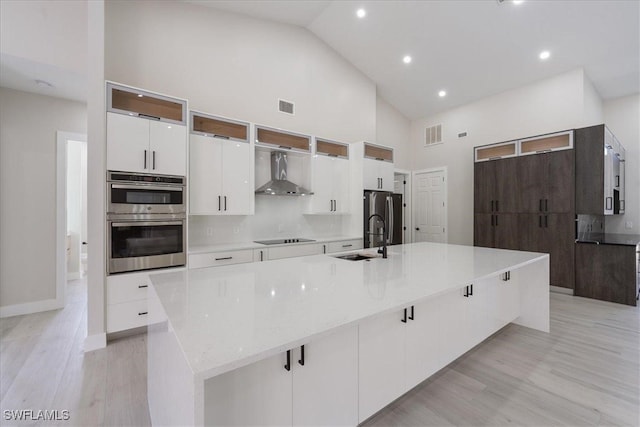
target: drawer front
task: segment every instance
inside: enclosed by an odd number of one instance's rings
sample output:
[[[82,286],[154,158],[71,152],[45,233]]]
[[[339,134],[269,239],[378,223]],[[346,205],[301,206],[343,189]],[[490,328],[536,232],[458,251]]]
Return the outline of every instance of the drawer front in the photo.
[[[148,273],[138,273],[136,274],[129,274],[109,276],[107,278],[107,303],[108,305],[140,300],[146,300],[148,288],[151,284]]]
[[[252,249],[246,250],[210,253],[196,254],[189,255],[189,268],[193,269],[234,264],[253,262],[254,255]]]
[[[361,249],[363,248],[363,239],[354,239],[350,240],[332,242],[328,243],[328,248],[327,253],[330,253],[346,251]]]
[[[144,326],[155,322],[159,314],[149,312],[147,300],[132,301],[119,304],[107,305],[107,332],[111,333]]]
[[[297,245],[289,246],[273,247],[268,249],[268,259],[271,260],[286,258],[297,257],[321,254],[323,253],[323,244],[307,244],[305,245]]]

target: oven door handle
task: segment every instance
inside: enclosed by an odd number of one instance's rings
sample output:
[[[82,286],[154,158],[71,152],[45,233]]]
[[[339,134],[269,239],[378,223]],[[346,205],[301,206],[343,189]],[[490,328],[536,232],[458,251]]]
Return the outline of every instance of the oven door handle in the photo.
[[[135,185],[110,184],[112,189],[118,189],[141,190],[148,190],[171,191],[176,191],[183,192],[183,187],[167,186],[149,185],[145,184]]]
[[[118,227],[141,226],[162,226],[179,225],[183,225],[185,221],[181,220],[179,221],[143,221],[121,222],[112,222],[112,226]]]

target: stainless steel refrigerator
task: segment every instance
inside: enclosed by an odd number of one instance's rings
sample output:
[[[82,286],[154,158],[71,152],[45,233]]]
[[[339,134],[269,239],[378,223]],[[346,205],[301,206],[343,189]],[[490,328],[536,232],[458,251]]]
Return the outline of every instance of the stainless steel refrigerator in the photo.
[[[364,247],[366,248],[382,246],[382,223],[378,217],[374,217],[369,219],[373,214],[377,214],[384,219],[384,237],[388,245],[402,244],[403,228],[402,221],[403,203],[401,194],[396,194],[388,192],[364,190]]]

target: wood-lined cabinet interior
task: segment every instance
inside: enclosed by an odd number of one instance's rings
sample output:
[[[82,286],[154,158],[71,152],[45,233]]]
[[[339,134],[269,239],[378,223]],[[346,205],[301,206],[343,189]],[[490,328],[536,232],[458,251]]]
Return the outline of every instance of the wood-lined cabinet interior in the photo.
[[[573,288],[575,280],[574,264],[575,216],[575,154],[572,131],[518,140],[517,156],[478,161],[474,165],[474,245],[488,247],[550,253],[550,283],[556,286]]]
[[[310,153],[311,151],[311,137],[307,135],[297,134],[297,133],[255,125],[255,139],[256,145],[262,146],[267,148]]]
[[[252,215],[254,211],[254,147],[249,140],[249,123],[237,122],[197,113],[191,113],[192,131],[190,138],[190,174],[189,178],[190,198],[190,215]]]
[[[349,194],[349,145],[326,140],[316,139],[316,154],[311,160],[311,188],[314,194],[309,199],[309,207],[307,213],[312,214],[339,214],[348,212]]]
[[[186,101],[168,97],[107,82],[107,170],[186,176],[187,141],[186,122]]]

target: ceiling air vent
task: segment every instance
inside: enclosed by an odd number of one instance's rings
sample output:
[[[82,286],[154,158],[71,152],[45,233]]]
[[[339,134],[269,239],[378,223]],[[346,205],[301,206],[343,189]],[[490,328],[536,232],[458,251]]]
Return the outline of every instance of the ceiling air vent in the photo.
[[[442,143],[442,125],[438,124],[425,129],[425,146],[429,146],[435,144]]]
[[[285,113],[290,114],[294,114],[294,103],[280,99],[279,100],[279,111]]]

